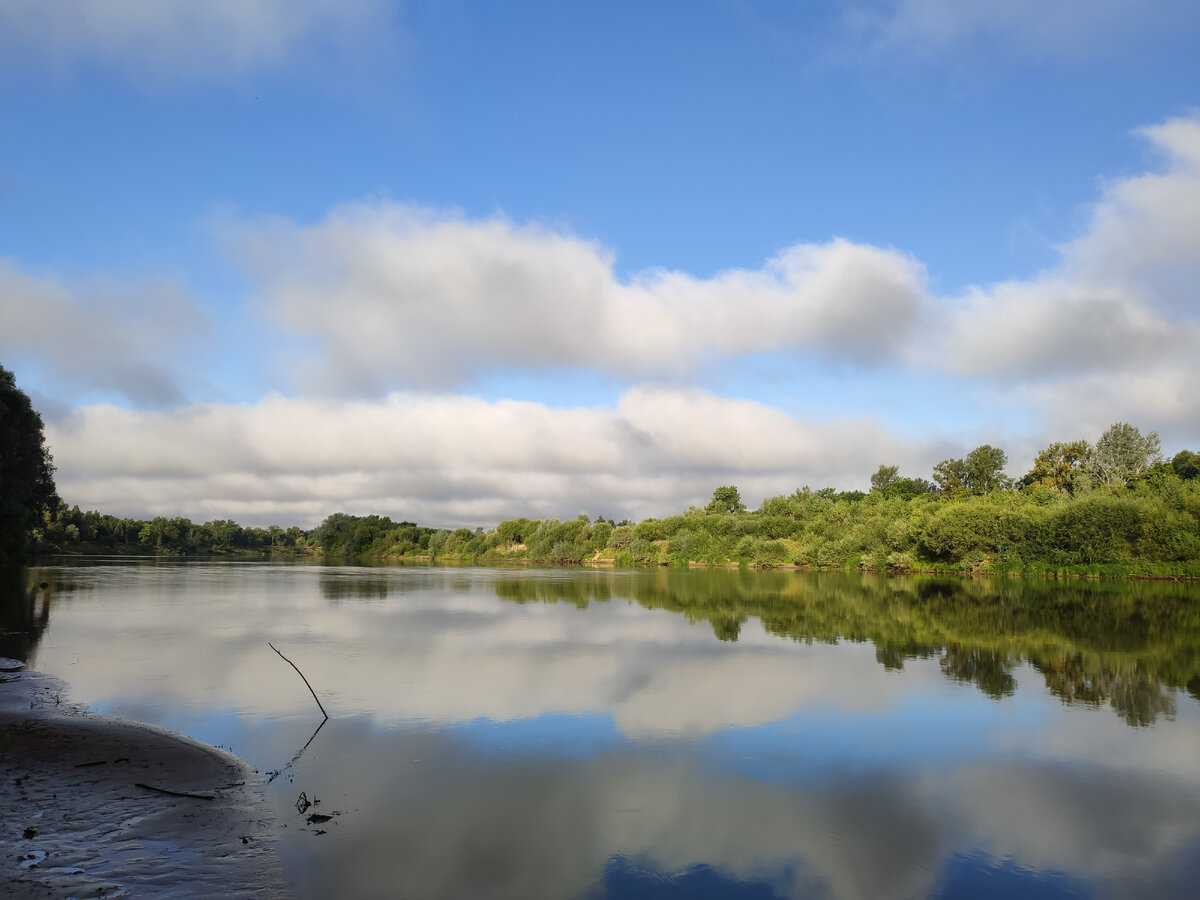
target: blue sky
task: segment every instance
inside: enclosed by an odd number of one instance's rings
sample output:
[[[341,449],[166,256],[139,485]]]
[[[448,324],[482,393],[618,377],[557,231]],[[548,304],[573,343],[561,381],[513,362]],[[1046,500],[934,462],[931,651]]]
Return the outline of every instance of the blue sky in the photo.
[[[1200,9],[1190,2],[953,0],[822,3],[421,2],[274,0],[59,3],[15,0],[0,11],[0,358],[43,410],[65,500],[111,512],[311,525],[332,511],[375,512],[437,524],[489,524],[510,515],[665,515],[706,499],[716,484],[737,482],[750,503],[808,484],[859,488],[882,461],[927,478],[932,463],[987,441],[1006,448],[1014,475],[1050,440],[1094,438],[1114,420],[1160,431],[1166,452],[1200,446],[1198,279],[1200,275]]]

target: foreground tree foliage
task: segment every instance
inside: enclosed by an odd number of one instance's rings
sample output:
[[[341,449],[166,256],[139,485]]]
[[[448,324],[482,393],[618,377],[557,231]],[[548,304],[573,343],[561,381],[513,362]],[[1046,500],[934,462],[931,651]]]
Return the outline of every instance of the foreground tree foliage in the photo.
[[[32,542],[37,541],[37,532],[44,514],[56,508],[58,501],[53,480],[54,468],[50,454],[45,445],[42,419],[34,409],[27,395],[17,387],[12,373],[0,365],[0,565],[15,565],[25,560]]]

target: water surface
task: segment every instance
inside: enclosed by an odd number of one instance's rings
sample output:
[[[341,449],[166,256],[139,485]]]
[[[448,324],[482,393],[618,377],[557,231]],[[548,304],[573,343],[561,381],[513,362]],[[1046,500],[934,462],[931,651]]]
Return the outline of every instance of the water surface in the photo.
[[[157,723],[236,752],[273,778],[267,792],[280,820],[283,864],[299,897],[1194,897],[1200,871],[1200,590],[1195,585],[871,577],[740,571],[323,567],[277,563],[126,563],[42,568],[34,577],[47,583],[8,612],[0,655],[21,656],[70,683],[72,697],[97,711]],[[302,669],[332,717],[325,724],[304,682],[267,646],[270,641]],[[300,792],[321,802],[300,816],[294,806]]]

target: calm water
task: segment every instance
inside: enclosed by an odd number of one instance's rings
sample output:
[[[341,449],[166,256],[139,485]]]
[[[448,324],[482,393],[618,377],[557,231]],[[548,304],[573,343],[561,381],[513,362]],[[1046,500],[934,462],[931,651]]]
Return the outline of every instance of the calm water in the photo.
[[[724,571],[630,571],[324,567],[264,564],[122,564],[42,568],[34,577],[50,585],[9,604],[0,650],[68,681],[72,698],[102,713],[155,722],[234,751],[274,778],[266,790],[281,823],[281,857],[299,897],[669,897],[1196,897],[1200,867],[1200,586],[1154,584],[1069,584]],[[267,646],[270,640],[303,670],[332,717],[313,738],[322,716],[299,676]],[[309,823],[294,807],[301,790],[311,799],[330,821]]]

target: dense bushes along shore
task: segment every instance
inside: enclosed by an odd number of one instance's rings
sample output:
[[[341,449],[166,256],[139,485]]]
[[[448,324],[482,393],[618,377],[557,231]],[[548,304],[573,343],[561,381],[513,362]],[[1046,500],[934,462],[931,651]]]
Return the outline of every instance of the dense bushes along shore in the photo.
[[[735,565],[819,568],[1200,576],[1200,455],[1183,450],[1168,464],[1157,455],[1157,436],[1118,423],[1093,447],[1083,442],[1051,445],[1018,484],[1003,476],[1004,452],[985,445],[961,460],[945,460],[934,468],[935,483],[900,476],[895,467],[883,466],[871,477],[871,492],[802,489],[765,500],[757,510],[746,511],[735,486],[720,486],[706,508],[692,507],[682,514],[634,523],[588,518],[502,521],[493,529],[436,529],[376,516],[331,515],[317,529],[245,528],[224,519],[199,525],[182,518],[138,521],[60,507],[34,536],[42,551],[154,552],[184,554],[237,553],[314,553],[347,558],[513,561],[631,565]],[[1098,460],[1097,451],[1115,431],[1128,453]]]

